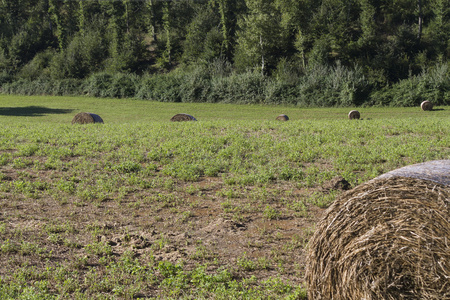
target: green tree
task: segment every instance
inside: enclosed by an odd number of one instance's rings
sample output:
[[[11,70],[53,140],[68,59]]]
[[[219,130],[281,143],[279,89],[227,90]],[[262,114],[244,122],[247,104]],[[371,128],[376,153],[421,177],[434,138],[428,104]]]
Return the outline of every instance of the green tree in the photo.
[[[237,41],[235,57],[236,66],[240,69],[244,69],[258,66],[262,74],[266,74],[275,67],[279,58],[283,56],[283,51],[285,43],[280,25],[281,19],[281,15],[273,0],[246,0],[248,11],[238,22],[240,29],[237,33]]]
[[[60,12],[59,4],[57,0],[49,0],[49,6],[48,10],[51,17],[51,19],[55,25],[55,34],[57,38],[58,42],[59,50],[62,51],[64,50],[66,42],[66,28],[64,23],[63,22],[63,18]]]
[[[183,55],[182,60],[187,63],[196,62],[200,60],[208,61],[216,57],[220,56],[223,43],[223,36],[219,33],[217,28],[220,22],[218,15],[214,11],[212,6],[207,6],[206,8],[198,9],[195,16],[190,24],[189,24],[186,37],[183,48]],[[214,41],[210,41],[212,35],[216,38],[218,33],[220,39],[214,45]]]

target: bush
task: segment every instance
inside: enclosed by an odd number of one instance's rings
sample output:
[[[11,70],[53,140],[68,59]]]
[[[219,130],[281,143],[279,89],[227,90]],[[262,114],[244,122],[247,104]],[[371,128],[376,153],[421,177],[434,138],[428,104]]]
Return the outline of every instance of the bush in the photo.
[[[49,69],[50,63],[55,54],[54,50],[46,50],[35,55],[33,59],[25,65],[22,68],[18,74],[18,77],[29,80],[33,80],[44,77],[49,77],[50,73]]]
[[[332,67],[323,65],[316,65],[310,68],[303,77],[300,78],[300,83],[298,87],[299,91],[299,98],[296,105],[303,106],[317,106],[321,107],[338,106],[359,106],[365,102],[371,90],[371,86],[360,68],[349,69],[338,63],[337,65]]]
[[[81,94],[81,89],[82,81],[75,79],[52,80],[47,78],[40,78],[35,80],[21,79],[17,80],[13,82],[4,84],[2,87],[1,92],[5,94],[37,95],[55,95],[62,96],[77,95]]]
[[[103,72],[99,73],[93,74],[88,78],[85,80],[83,89],[83,93],[86,95],[96,97],[107,97],[107,92],[112,84],[113,80],[113,75]]]
[[[211,79],[205,67],[198,67],[186,73],[181,77],[180,90],[180,97],[182,102],[208,102],[209,97],[211,92]]]
[[[39,76],[36,72],[45,66],[45,60],[50,53],[42,53],[26,66],[22,77],[15,81],[5,70],[0,75],[1,93],[32,95],[78,95],[82,94],[96,97],[135,98],[166,102],[213,102],[247,104],[273,104],[294,105],[306,107],[314,107],[377,105],[416,106],[426,99],[437,105],[450,105],[450,73],[448,64],[437,65],[419,75],[411,77],[377,91],[373,90],[376,84],[365,78],[360,68],[351,69],[338,64],[334,66],[315,65],[306,70],[304,75],[299,73],[293,78],[279,72],[273,77],[262,76],[259,71],[250,71],[239,74],[231,72],[230,65],[223,61],[215,60],[210,64],[175,70],[170,73],[139,76],[132,74],[102,72],[94,74],[85,79],[71,79],[53,80],[45,76]]]
[[[224,77],[213,77],[211,83],[211,93],[208,102],[236,103],[241,104],[249,104],[264,103],[264,87],[268,80],[260,72],[254,71],[249,71],[241,74],[234,74]]]
[[[402,80],[390,87],[385,88],[372,94],[371,99],[371,103],[377,105],[406,106],[419,106],[423,101],[427,100],[431,102],[435,105],[450,105],[450,72],[448,64],[439,64],[416,76],[412,76],[407,79]]]
[[[159,74],[155,75],[148,75],[144,77],[141,81],[136,97],[140,99],[146,99],[164,102],[181,102],[180,89],[180,84],[182,79],[180,75],[172,74]]]
[[[125,98],[129,97],[130,98],[135,96],[139,79],[136,75],[130,74],[117,73],[113,76],[112,81],[109,87],[106,91],[107,97],[120,98]]]
[[[0,74],[0,88],[1,88],[3,84],[12,82],[13,81],[13,77],[8,73],[6,71],[2,71]]]
[[[265,92],[264,99],[264,103],[273,105],[280,104],[297,104],[299,96],[299,91],[298,86],[294,84],[276,80],[268,80],[264,92]]]

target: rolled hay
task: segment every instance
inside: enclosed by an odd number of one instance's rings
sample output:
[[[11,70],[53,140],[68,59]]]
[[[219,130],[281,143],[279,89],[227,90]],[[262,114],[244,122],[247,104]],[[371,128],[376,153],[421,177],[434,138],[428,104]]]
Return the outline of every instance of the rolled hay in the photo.
[[[309,244],[307,263],[306,280],[308,287],[308,299],[331,299],[335,300],[362,299],[368,300],[381,299],[450,299],[450,159],[415,165],[396,170],[376,178],[345,193],[330,206],[320,222]]]
[[[421,104],[421,109],[424,111],[429,111],[433,110],[433,104],[429,101],[423,101]]]
[[[178,114],[174,115],[171,119],[171,121],[175,122],[186,121],[197,121],[194,117],[188,114],[181,113],[183,114]]]
[[[82,124],[99,123],[103,123],[103,121],[101,117],[99,115],[91,113],[81,112],[74,116],[74,117],[72,120],[72,124]]]
[[[353,110],[349,112],[348,117],[350,120],[355,119],[360,119],[360,115],[359,111],[355,110]]]
[[[277,116],[276,120],[283,121],[288,121],[289,119],[289,117],[288,116],[284,114],[279,114],[281,115]]]

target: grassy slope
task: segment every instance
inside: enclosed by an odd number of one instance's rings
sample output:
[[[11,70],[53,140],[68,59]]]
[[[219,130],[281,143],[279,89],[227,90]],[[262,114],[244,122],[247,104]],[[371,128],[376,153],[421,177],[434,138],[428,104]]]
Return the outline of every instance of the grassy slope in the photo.
[[[360,108],[363,120],[347,121],[348,109],[300,109],[292,107],[246,106],[214,104],[180,104],[110,99],[0,96],[0,178],[0,203],[2,210],[0,217],[0,298],[47,298],[59,295],[66,298],[192,297],[197,298],[304,298],[303,282],[305,251],[309,235],[323,210],[342,190],[326,188],[333,177],[343,176],[354,186],[389,170],[409,164],[435,159],[450,159],[450,108],[444,107],[426,113],[417,108]],[[72,126],[69,121],[80,111],[96,112],[105,120],[105,125]],[[178,123],[169,122],[170,117],[179,112],[193,114],[200,122]],[[288,122],[276,122],[274,117],[283,112],[292,119]]]

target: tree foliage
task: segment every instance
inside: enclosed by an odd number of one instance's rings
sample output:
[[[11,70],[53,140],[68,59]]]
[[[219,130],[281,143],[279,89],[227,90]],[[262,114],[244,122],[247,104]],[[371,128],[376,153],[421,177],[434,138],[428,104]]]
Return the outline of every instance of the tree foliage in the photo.
[[[50,78],[57,79],[75,78],[82,79],[99,72],[146,74],[174,72],[176,68],[188,72],[195,65],[206,66],[216,61],[225,61],[236,74],[258,71],[261,75],[287,80],[289,76],[303,76],[313,68],[345,67],[349,70],[359,69],[374,89],[379,90],[426,72],[437,64],[446,65],[450,56],[450,0],[205,0],[201,1],[187,0],[158,1],[154,0],[131,1],[127,0],[1,0],[0,5],[0,73],[8,78],[23,79]]]

